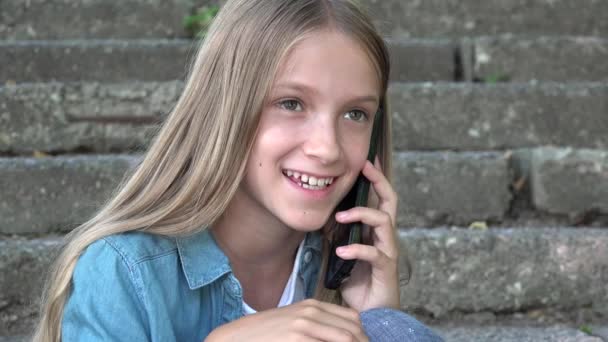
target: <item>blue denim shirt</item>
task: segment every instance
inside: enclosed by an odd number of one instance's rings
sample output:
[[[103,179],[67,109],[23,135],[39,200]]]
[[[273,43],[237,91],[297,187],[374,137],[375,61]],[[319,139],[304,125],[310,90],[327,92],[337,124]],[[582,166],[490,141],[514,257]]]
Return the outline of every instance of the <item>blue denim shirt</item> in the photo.
[[[90,245],[78,260],[72,279],[72,290],[64,310],[62,325],[62,341],[160,341],[201,342],[214,328],[243,316],[243,293],[241,285],[232,272],[228,259],[216,243],[210,231],[206,230],[187,238],[169,238],[139,232],[109,236]],[[319,232],[306,234],[301,256],[299,276],[303,282],[307,299],[314,294],[321,259],[321,238]]]

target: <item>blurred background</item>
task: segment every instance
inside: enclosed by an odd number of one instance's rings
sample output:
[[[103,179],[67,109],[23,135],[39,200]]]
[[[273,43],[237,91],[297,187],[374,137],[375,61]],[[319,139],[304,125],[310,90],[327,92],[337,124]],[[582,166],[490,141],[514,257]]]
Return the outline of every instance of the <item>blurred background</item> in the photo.
[[[399,234],[404,262],[407,254],[414,268],[409,283],[406,267],[402,267],[402,308],[432,326],[450,341],[608,341],[608,89],[608,0],[359,0],[372,15],[390,47],[393,66],[390,96],[394,143],[395,186],[400,196]],[[190,58],[221,3],[212,1],[179,0],[0,0],[0,342],[22,341],[33,329],[45,273],[64,234],[91,216],[107,198],[128,168],[135,165],[161,122],[179,96]]]

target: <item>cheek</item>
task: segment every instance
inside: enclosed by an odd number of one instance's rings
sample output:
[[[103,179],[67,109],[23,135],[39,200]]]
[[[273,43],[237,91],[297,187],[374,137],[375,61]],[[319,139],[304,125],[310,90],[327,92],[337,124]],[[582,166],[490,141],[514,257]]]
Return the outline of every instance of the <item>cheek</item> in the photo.
[[[364,166],[367,159],[369,148],[369,143],[367,140],[359,139],[359,141],[351,141],[348,146],[350,146],[345,149],[347,157],[352,168],[360,171]]]

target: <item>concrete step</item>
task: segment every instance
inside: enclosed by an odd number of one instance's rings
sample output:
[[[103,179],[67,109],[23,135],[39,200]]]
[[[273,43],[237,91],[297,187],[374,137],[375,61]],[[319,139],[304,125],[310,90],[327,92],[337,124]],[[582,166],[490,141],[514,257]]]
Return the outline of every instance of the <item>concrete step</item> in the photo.
[[[395,189],[400,197],[398,223],[405,227],[455,225],[467,225],[481,220],[490,225],[535,225],[544,220],[559,225],[602,225],[608,222],[608,150],[581,150],[550,148],[538,148],[503,152],[396,152],[394,156]],[[91,155],[69,156],[42,158],[0,158],[0,234],[36,234],[70,230],[93,214],[112,192],[125,173],[139,161],[139,155]],[[514,207],[514,200],[526,202],[520,207]]]
[[[0,41],[0,64],[12,67],[0,69],[0,84],[7,82],[87,81],[110,82],[139,81],[169,81],[179,79],[184,79],[190,60],[194,58],[198,43],[193,40],[183,39],[179,40],[74,40],[46,41]],[[422,81],[453,81],[456,75],[455,57],[458,49],[458,44],[449,40],[393,40],[388,42],[393,61],[392,80],[415,82]]]
[[[386,34],[396,37],[453,37],[503,34],[508,33],[530,35],[585,35],[608,36],[608,3],[604,1],[588,0],[574,1],[512,0],[435,0],[413,1],[391,0],[363,0],[362,3],[372,11],[376,21]]]
[[[524,148],[542,145],[549,145],[604,149],[608,148],[608,112],[608,82],[588,83],[540,83],[532,82],[485,85],[476,85],[452,83],[422,84],[395,83],[389,88],[393,115],[393,133],[395,147],[400,150],[434,150],[438,149],[473,150]]]
[[[28,336],[22,335],[18,336],[0,336],[0,342],[26,342],[31,340],[32,339],[28,339]]]
[[[387,41],[393,62],[391,80],[396,82],[449,81],[461,79],[484,82],[525,81],[531,80],[552,81],[597,81],[608,80],[608,66],[602,62],[608,58],[608,40],[588,37],[543,37],[531,39],[512,36],[501,36],[470,39],[395,39]],[[138,81],[166,81],[184,79],[189,61],[193,58],[197,47],[196,41],[184,39],[180,40],[72,40],[50,41],[0,41],[0,63],[12,66],[0,70],[0,83],[13,82],[86,81],[111,82]]]
[[[12,67],[0,69],[0,82],[36,82],[89,80],[103,82],[138,81],[165,81],[183,79],[186,73],[188,60],[195,53],[196,46],[193,40],[183,39],[179,40],[84,40],[40,41],[0,41],[0,63]]]
[[[0,87],[0,153],[29,153],[35,150],[50,152],[83,151],[105,152],[137,150],[148,144],[162,117],[176,102],[183,88],[183,83],[178,81],[160,83],[156,82],[137,82],[106,84],[92,83],[76,83],[26,84],[15,86]]]
[[[107,198],[129,168],[136,164],[140,157],[133,155],[83,155],[45,158],[0,158],[0,187],[3,191],[0,197],[0,234],[37,234],[60,231],[68,231],[91,216]],[[410,227],[419,224],[468,224],[473,221],[498,220],[504,216],[509,207],[511,196],[508,186],[511,182],[507,157],[502,153],[478,153],[462,154],[446,152],[428,153],[413,153],[398,153],[395,157],[396,188],[402,199],[399,214],[399,223]]]
[[[0,39],[67,39],[90,38],[168,38],[185,37],[186,32],[182,23],[185,16],[191,13],[198,3],[207,3],[212,1],[176,0],[163,1],[155,0],[124,0],[117,1],[95,0],[33,0],[25,2],[18,0],[5,0],[0,3]]]
[[[580,81],[603,81],[608,80],[608,66],[604,61],[608,59],[608,40],[600,38],[588,37],[548,37],[526,38],[511,36],[502,36],[498,37],[487,37],[472,39],[465,39],[463,43],[463,51],[471,46],[473,51],[466,55],[472,56],[472,61],[463,64],[472,66],[470,73],[473,79],[484,82],[507,81],[515,82],[532,80],[565,82]]]
[[[441,335],[446,342],[484,342],[488,341],[497,342],[536,342],[540,341],[565,342],[604,342],[602,338],[588,335],[581,331],[572,327],[560,325],[541,327],[519,326],[509,326],[494,325],[490,326],[467,326],[445,327],[432,327],[434,331]]]
[[[395,152],[394,157],[394,185],[400,199],[398,223],[404,227],[455,225],[467,226],[473,222],[483,221],[492,226],[513,224],[522,225],[534,225],[552,214],[561,220],[548,221],[558,225],[604,225],[608,212],[608,151],[546,148],[502,152]],[[0,200],[0,234],[37,234],[60,231],[68,231],[94,213],[109,195],[128,170],[139,162],[141,155],[70,155],[47,158],[0,158],[0,187],[3,191]],[[514,199],[524,199],[529,207],[517,209],[536,213],[540,220],[529,223],[518,219],[513,207]]]
[[[0,158],[0,227],[0,234],[19,234],[46,233],[69,230],[90,217],[107,199],[129,169],[137,163],[138,157],[125,155],[102,155],[100,156],[70,156],[54,158]]]
[[[537,35],[591,35],[608,36],[608,4],[604,1],[589,0],[569,1],[515,0],[437,0],[415,1],[389,0],[362,0],[363,5],[369,8],[377,22],[386,34],[395,37],[450,37],[488,35],[507,33]],[[166,1],[126,0],[122,1],[48,0],[33,0],[26,2],[19,0],[4,0],[0,5],[0,39],[67,39],[90,38],[168,38],[185,37],[182,19],[198,5],[219,2],[214,0],[172,0]]]
[[[551,308],[557,310],[571,311],[581,308],[589,308],[599,314],[608,314],[608,289],[604,286],[608,278],[608,229],[556,228],[522,228],[478,230],[449,228],[434,229],[402,229],[399,233],[402,255],[401,265],[402,283],[402,307],[409,312],[425,313],[435,318],[448,317],[451,313],[502,312],[519,312],[534,308]],[[30,240],[12,238],[0,240],[0,281],[0,315],[0,336],[27,334],[35,320],[35,314],[45,271],[60,244],[60,240],[56,238],[44,238]],[[405,251],[414,269],[409,284],[406,283]],[[446,330],[447,336],[461,336],[462,332]]]
[[[579,83],[526,83],[490,84],[438,83],[393,83],[389,89],[393,118],[394,143],[397,150],[486,150],[527,148],[545,145],[568,146],[583,148],[608,149],[608,124],[606,109],[608,105],[608,82],[583,82]],[[77,83],[27,84],[0,87],[0,154],[27,154],[36,150],[48,152],[85,151],[100,152],[131,151],[146,145],[160,120],[172,107],[182,91],[183,84],[179,81],[165,82]]]
[[[489,341],[496,342],[536,342],[540,341],[565,342],[603,342],[604,340],[598,337],[590,336],[574,328],[567,326],[555,326],[539,327],[517,326],[471,326],[439,327],[431,326],[430,328],[438,334],[443,337],[445,342],[485,342]],[[20,336],[4,337],[0,336],[0,342],[24,342],[29,341],[27,336]]]

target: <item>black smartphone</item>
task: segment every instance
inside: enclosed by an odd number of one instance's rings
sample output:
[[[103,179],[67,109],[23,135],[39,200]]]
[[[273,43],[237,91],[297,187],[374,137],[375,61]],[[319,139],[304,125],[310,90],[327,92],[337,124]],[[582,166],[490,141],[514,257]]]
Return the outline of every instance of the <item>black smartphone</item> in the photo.
[[[363,224],[360,222],[356,222],[344,225],[339,223],[333,232],[330,248],[324,284],[327,289],[337,289],[349,276],[357,260],[345,260],[336,255],[336,248],[351,244],[358,244],[362,242],[362,232]],[[367,206],[370,183],[364,175],[360,174],[353,187],[337,207],[337,211],[343,211],[358,206]],[[383,111],[380,107],[374,119],[368,155],[368,159],[373,163],[377,152],[377,147],[380,133],[382,129],[382,119]]]

